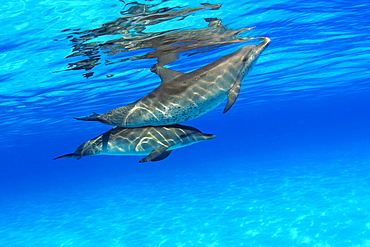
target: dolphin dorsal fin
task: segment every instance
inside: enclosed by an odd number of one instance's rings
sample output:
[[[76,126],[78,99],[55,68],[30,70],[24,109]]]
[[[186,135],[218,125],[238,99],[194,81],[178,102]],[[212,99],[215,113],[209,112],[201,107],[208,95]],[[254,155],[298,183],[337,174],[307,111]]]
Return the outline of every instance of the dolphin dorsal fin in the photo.
[[[167,54],[165,54],[159,57],[158,56],[157,62],[158,60],[157,65],[161,67],[162,67],[177,60],[178,60],[179,56],[175,54],[169,53]]]
[[[165,83],[183,74],[183,73],[163,67],[164,66],[178,59],[178,55],[169,53],[170,54],[166,54],[159,57],[157,61],[158,61],[151,69],[151,71],[157,74],[161,79],[162,83]]]
[[[161,78],[162,83],[165,83],[185,73],[182,73],[177,71],[162,67],[156,66],[155,65],[155,69],[151,70],[155,73]]]

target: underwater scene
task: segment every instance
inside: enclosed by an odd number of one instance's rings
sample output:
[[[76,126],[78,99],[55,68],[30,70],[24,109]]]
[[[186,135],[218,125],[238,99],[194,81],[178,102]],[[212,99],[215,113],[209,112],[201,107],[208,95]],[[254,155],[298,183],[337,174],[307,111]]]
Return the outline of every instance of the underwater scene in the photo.
[[[94,1],[6,0],[0,6],[2,32],[0,36],[0,155],[0,246],[9,247],[56,246],[106,247],[239,246],[264,247],[276,246],[355,247],[370,246],[370,40],[368,36],[370,25],[370,3],[364,0],[346,1],[224,0],[208,2],[204,1],[150,0],[126,1],[120,0]]]

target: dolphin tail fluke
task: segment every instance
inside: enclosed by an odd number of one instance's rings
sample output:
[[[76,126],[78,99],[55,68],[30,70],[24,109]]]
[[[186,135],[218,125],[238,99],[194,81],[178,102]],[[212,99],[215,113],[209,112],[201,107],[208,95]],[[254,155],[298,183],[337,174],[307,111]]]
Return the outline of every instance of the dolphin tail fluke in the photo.
[[[100,121],[99,117],[100,115],[96,113],[92,113],[94,114],[85,117],[75,118],[74,119],[86,121]]]
[[[81,159],[81,156],[74,153],[70,153],[72,154],[68,154],[57,157],[52,160],[54,160],[62,158],[76,158],[77,160]]]

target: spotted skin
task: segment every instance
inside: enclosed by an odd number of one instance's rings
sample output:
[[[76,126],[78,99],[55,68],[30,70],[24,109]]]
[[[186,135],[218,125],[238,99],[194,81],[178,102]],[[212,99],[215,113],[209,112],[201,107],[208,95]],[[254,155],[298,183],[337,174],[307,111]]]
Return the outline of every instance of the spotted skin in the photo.
[[[177,125],[150,127],[127,128],[121,127],[115,127],[107,132],[81,144],[74,153],[68,154],[56,158],[54,159],[65,158],[74,158],[79,159],[84,156],[101,155],[148,155],[139,162],[154,161],[162,160],[167,157],[173,149],[187,146],[198,142],[215,138],[215,135],[209,134],[204,134],[196,128],[177,124]]]
[[[266,37],[252,38],[263,40],[259,45],[248,45],[203,67],[189,73],[182,73],[158,66],[153,71],[157,73],[162,79],[162,83],[155,89],[147,95],[135,102],[121,107],[116,108],[102,115],[97,114],[82,118],[77,118],[78,120],[95,121],[99,121],[106,124],[124,127],[159,126],[181,123],[195,118],[206,113],[219,105],[226,99],[228,100],[224,113],[228,111],[238,97],[241,83],[243,79],[253,67],[258,58],[271,41]]]

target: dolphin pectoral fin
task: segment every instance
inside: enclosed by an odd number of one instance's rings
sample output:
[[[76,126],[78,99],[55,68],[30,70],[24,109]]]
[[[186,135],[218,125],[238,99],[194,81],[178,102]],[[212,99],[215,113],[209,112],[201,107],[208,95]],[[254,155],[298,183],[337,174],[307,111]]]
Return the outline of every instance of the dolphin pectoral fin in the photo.
[[[139,161],[141,163],[149,161],[157,161],[162,160],[169,156],[169,154],[173,151],[171,150],[167,151],[168,147],[166,146],[162,146],[162,147],[155,149],[146,157]]]
[[[162,83],[165,83],[183,74],[183,73],[173,70],[156,65],[154,65],[151,69],[151,71],[157,74],[161,79]]]
[[[77,160],[81,159],[81,156],[74,153],[70,153],[72,154],[68,154],[57,157],[52,160],[54,160],[62,158],[76,158]]]
[[[154,159],[150,160],[153,161],[158,161],[162,160],[166,158],[171,154],[172,150],[168,150],[170,151],[166,151],[164,152],[160,155]]]
[[[101,120],[97,117],[101,115],[99,114],[98,114],[94,112],[94,113],[90,115],[85,117],[75,118],[73,118],[77,120],[90,121],[99,121]]]
[[[240,81],[238,80],[233,86],[228,93],[228,101],[226,107],[224,109],[223,114],[225,114],[232,106],[235,102],[239,94],[241,85]]]

